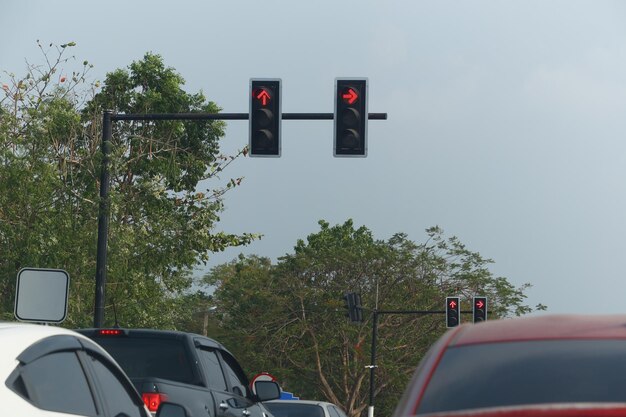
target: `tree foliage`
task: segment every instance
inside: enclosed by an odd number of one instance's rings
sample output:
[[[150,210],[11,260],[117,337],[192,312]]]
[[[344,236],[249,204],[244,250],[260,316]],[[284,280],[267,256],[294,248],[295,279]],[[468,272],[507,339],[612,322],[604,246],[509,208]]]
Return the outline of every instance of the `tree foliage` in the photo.
[[[367,406],[368,398],[372,316],[366,312],[364,324],[348,324],[341,296],[345,291],[360,292],[364,307],[370,310],[443,310],[445,296],[460,295],[465,305],[471,305],[471,296],[486,295],[490,301],[490,319],[528,313],[533,309],[524,304],[526,286],[515,288],[505,278],[494,277],[488,268],[492,261],[467,249],[456,237],[446,238],[439,227],[428,229],[428,240],[421,245],[410,241],[405,234],[397,234],[386,240],[377,240],[366,227],[355,228],[349,219],[344,224],[332,226],[320,220],[320,231],[298,241],[293,253],[283,256],[274,266],[268,259],[256,256],[240,257],[232,262],[215,267],[204,279],[206,284],[215,286],[214,302],[218,309],[222,340],[253,369],[276,373],[283,387],[307,399],[322,399],[343,405],[351,416],[361,415]],[[379,315],[376,381],[376,398],[377,414],[390,415],[411,374],[429,346],[445,331],[445,320],[438,315],[384,315]]]
[[[24,77],[3,73],[0,103],[0,311],[2,318],[11,318],[17,271],[24,266],[62,268],[70,272],[71,284],[67,326],[74,327],[90,325],[93,316],[96,240],[100,183],[102,119],[104,109],[122,113],[218,112],[220,108],[201,93],[189,93],[183,90],[184,80],[173,68],[166,67],[159,55],[149,53],[128,67],[110,72],[102,83],[88,81],[90,65],[86,60],[78,71],[67,72],[76,59],[66,56],[73,43],[41,49],[45,63],[29,66]],[[225,192],[237,186],[242,178],[219,179],[224,169],[239,155],[227,156],[219,153],[219,140],[224,134],[224,123],[219,121],[193,122],[177,121],[145,122],[118,122],[114,124],[111,164],[110,213],[107,295],[107,324],[113,324],[114,310],[120,323],[130,326],[170,327],[180,319],[182,305],[172,295],[181,294],[191,286],[191,271],[200,262],[206,263],[211,252],[248,243],[258,236],[251,234],[234,235],[216,230]],[[201,180],[211,180],[212,188],[199,192],[198,185]]]

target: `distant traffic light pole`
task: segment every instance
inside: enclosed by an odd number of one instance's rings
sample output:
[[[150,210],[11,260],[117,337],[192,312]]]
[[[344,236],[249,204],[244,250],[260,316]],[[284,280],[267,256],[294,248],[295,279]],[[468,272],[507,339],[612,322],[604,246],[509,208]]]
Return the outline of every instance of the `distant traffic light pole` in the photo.
[[[145,114],[116,114],[109,110],[105,110],[103,114],[103,120],[102,141],[101,145],[102,157],[100,179],[100,199],[99,203],[95,290],[94,327],[99,328],[104,324],[105,302],[106,271],[107,259],[107,239],[108,235],[110,203],[109,196],[110,181],[109,162],[112,145],[112,124],[117,121],[142,121],[150,120],[154,121],[173,120],[203,121],[212,120],[249,120],[250,113],[167,113]],[[278,116],[285,120],[334,120],[334,113],[284,113]],[[387,113],[368,113],[368,120],[387,120]]]
[[[416,314],[420,315],[441,314],[446,314],[445,310],[437,311],[439,310],[380,310],[374,309],[372,312],[372,333],[371,356],[370,365],[366,366],[370,371],[370,389],[369,396],[368,417],[374,417],[375,380],[375,370],[377,367],[376,361],[377,349],[377,338],[378,316],[381,314]]]
[[[378,315],[383,314],[413,314],[420,315],[443,314],[446,316],[446,328],[457,327],[460,323],[460,314],[472,314],[474,323],[478,323],[487,319],[487,297],[473,297],[473,311],[460,311],[460,297],[446,297],[446,310],[380,310],[374,309],[372,312],[372,333],[371,356],[371,364],[365,367],[370,368],[370,387],[369,398],[368,417],[374,417],[375,378],[376,359],[377,349],[377,337]]]

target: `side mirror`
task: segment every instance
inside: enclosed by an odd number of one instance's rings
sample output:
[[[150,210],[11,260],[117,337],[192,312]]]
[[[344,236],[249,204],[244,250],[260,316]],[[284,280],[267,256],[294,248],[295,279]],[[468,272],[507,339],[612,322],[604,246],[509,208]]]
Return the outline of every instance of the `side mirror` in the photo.
[[[272,381],[258,381],[254,383],[257,400],[261,402],[266,401],[272,400],[280,398],[281,392],[280,386],[276,382]]]
[[[187,417],[188,415],[184,407],[181,405],[174,403],[163,402],[160,405],[156,413],[156,417]]]

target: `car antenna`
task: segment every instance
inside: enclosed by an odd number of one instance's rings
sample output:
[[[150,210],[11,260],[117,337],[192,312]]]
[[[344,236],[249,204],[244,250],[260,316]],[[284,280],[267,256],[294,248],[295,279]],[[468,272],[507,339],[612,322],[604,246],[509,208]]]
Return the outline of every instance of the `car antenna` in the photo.
[[[115,300],[113,297],[112,301],[113,305],[114,320],[114,324],[113,328],[118,328],[120,327],[117,319],[116,309]]]

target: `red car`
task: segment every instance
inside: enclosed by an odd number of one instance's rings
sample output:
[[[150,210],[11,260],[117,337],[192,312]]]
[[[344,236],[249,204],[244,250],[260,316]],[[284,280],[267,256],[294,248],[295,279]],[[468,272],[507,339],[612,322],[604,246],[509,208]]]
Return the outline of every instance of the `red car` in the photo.
[[[626,417],[626,316],[561,316],[541,316],[493,321],[477,324],[466,324],[450,330],[433,345],[420,364],[395,411],[394,417],[426,416],[433,417],[578,417],[615,416]]]

